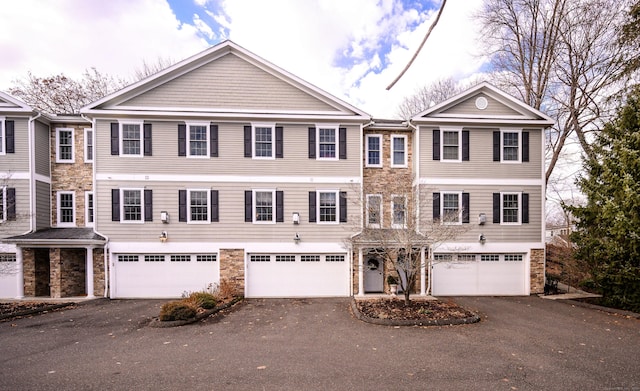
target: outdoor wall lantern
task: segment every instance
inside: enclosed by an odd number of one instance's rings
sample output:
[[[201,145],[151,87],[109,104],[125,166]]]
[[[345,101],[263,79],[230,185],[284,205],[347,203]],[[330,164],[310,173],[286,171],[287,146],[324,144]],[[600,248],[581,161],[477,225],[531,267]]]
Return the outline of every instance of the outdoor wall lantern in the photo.
[[[298,233],[296,233],[293,239],[295,244],[299,244],[301,240],[301,238]]]
[[[168,232],[166,231],[162,231],[159,237],[160,238],[160,242],[164,243],[165,242],[168,240]]]
[[[480,234],[479,237],[479,241],[481,245],[484,245],[486,242],[486,236],[485,238],[484,234]]]

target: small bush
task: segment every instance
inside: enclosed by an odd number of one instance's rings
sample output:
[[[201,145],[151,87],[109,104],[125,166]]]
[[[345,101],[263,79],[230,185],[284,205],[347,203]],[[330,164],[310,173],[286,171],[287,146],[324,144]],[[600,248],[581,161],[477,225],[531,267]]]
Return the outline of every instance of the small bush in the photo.
[[[220,281],[218,288],[218,293],[220,297],[224,299],[228,299],[243,295],[242,294],[237,282],[224,279]]]
[[[190,294],[188,299],[193,301],[198,308],[209,309],[214,309],[217,304],[217,298],[213,294],[205,292],[194,292]]]
[[[187,320],[196,317],[196,309],[184,302],[185,301],[179,300],[181,301],[172,301],[164,304],[161,308],[159,319],[162,321]]]

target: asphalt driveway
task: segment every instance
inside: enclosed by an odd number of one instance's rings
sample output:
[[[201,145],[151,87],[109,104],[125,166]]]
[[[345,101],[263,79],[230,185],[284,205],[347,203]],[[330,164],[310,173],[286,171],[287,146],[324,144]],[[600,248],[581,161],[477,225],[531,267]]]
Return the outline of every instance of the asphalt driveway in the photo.
[[[350,314],[348,299],[266,300],[249,300],[224,317],[211,318],[199,323],[176,328],[151,328],[144,325],[146,319],[157,314],[163,301],[143,300],[110,301],[102,300],[86,303],[74,309],[0,323],[0,390],[11,390],[384,390],[640,390],[640,320],[534,297],[516,298],[488,298],[456,298],[456,302],[481,314],[482,322],[472,325],[437,327],[386,327],[359,322]]]

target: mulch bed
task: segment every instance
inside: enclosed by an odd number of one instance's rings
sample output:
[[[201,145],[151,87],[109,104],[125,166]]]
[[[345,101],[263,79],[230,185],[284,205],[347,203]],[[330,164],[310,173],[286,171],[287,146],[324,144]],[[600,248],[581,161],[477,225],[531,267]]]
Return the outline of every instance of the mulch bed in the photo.
[[[370,300],[354,300],[352,306],[354,314],[361,320],[371,323],[383,325],[396,326],[408,326],[449,325],[475,323],[480,321],[480,317],[472,312],[463,308],[451,301],[429,300],[412,300],[407,304],[401,299],[374,299]]]

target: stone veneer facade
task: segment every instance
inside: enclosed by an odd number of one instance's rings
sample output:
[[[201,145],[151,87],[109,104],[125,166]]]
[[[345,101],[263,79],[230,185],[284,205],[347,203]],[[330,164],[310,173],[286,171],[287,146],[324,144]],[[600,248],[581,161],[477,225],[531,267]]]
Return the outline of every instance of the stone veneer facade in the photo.
[[[539,294],[544,292],[545,276],[545,249],[530,249],[530,294]]]
[[[232,283],[236,286],[237,293],[243,295],[245,287],[244,262],[245,254],[244,249],[220,249],[220,281],[227,281]]]

